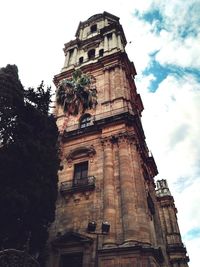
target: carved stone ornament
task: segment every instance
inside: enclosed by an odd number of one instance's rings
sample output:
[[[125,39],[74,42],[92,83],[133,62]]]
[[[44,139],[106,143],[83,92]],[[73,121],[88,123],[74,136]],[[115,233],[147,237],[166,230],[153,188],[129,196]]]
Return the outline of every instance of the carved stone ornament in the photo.
[[[75,149],[71,151],[70,152],[66,157],[66,159],[69,165],[72,165],[73,160],[78,159],[76,158],[87,157],[89,158],[91,162],[93,162],[94,154],[95,156],[96,152],[93,146],[89,146],[91,147],[80,147]]]
[[[13,249],[5,249],[7,250],[0,251],[0,266],[3,267],[38,267],[40,266],[38,262],[31,256],[24,251],[21,251]]]

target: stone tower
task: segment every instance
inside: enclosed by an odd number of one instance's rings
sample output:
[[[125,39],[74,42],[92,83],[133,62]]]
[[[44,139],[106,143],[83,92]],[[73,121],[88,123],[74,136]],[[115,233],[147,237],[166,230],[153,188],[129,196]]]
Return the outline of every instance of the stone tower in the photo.
[[[61,95],[61,101],[56,105],[55,114],[60,132],[60,146],[62,165],[59,175],[59,191],[57,203],[56,218],[50,230],[48,267],[64,267],[69,266],[82,267],[147,266],[174,266],[187,266],[186,252],[181,241],[176,218],[174,203],[169,191],[164,191],[161,181],[156,195],[154,179],[158,172],[154,159],[147,147],[141,121],[143,106],[140,96],[137,92],[134,80],[136,73],[134,65],[129,59],[125,51],[126,39],[118,17],[105,12],[93,16],[78,25],[75,39],[65,44],[64,50],[65,56],[65,62],[60,74],[55,76],[54,81]],[[169,219],[173,222],[175,229],[168,226]],[[75,96],[75,90],[79,95]],[[68,98],[66,103],[65,99],[66,95]],[[179,261],[173,261],[178,257]]]
[[[161,226],[166,245],[166,248],[171,265],[169,265],[174,267],[179,266],[188,266],[187,263],[189,261],[189,257],[185,255],[187,252],[185,247],[182,242],[179,227],[177,221],[177,215],[176,217],[177,210],[174,203],[174,200],[171,194],[166,180],[160,180],[158,181],[157,182],[157,188],[156,192],[160,218],[161,222]]]

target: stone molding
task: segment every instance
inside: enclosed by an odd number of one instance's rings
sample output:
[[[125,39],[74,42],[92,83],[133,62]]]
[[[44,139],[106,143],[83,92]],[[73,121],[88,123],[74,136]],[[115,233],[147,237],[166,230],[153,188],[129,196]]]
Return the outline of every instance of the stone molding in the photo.
[[[93,161],[94,155],[96,154],[96,150],[94,148],[92,144],[90,147],[84,147],[86,146],[75,148],[75,149],[70,151],[65,157],[69,166],[72,165],[72,162],[77,159],[80,158],[85,158],[85,157],[89,158],[92,163]]]

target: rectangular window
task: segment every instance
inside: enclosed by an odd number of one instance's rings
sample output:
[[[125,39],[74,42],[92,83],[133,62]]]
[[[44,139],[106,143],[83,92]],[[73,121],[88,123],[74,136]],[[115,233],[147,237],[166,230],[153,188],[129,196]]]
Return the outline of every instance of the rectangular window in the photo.
[[[82,179],[86,179],[88,176],[88,161],[84,161],[86,162],[80,162],[82,163],[75,164],[74,169],[74,181],[80,180]]]

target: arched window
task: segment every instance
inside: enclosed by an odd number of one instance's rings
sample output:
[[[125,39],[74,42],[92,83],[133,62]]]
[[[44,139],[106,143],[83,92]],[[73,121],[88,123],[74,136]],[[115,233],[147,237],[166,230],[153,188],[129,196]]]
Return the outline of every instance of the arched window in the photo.
[[[91,59],[95,58],[95,49],[92,49],[88,51],[88,58]]]
[[[90,29],[91,33],[93,33],[97,31],[97,24],[95,24],[91,26]]]
[[[80,57],[79,60],[79,64],[83,63],[83,57]]]
[[[84,114],[80,119],[80,128],[84,128],[90,125],[91,125],[91,115],[89,114]]]

